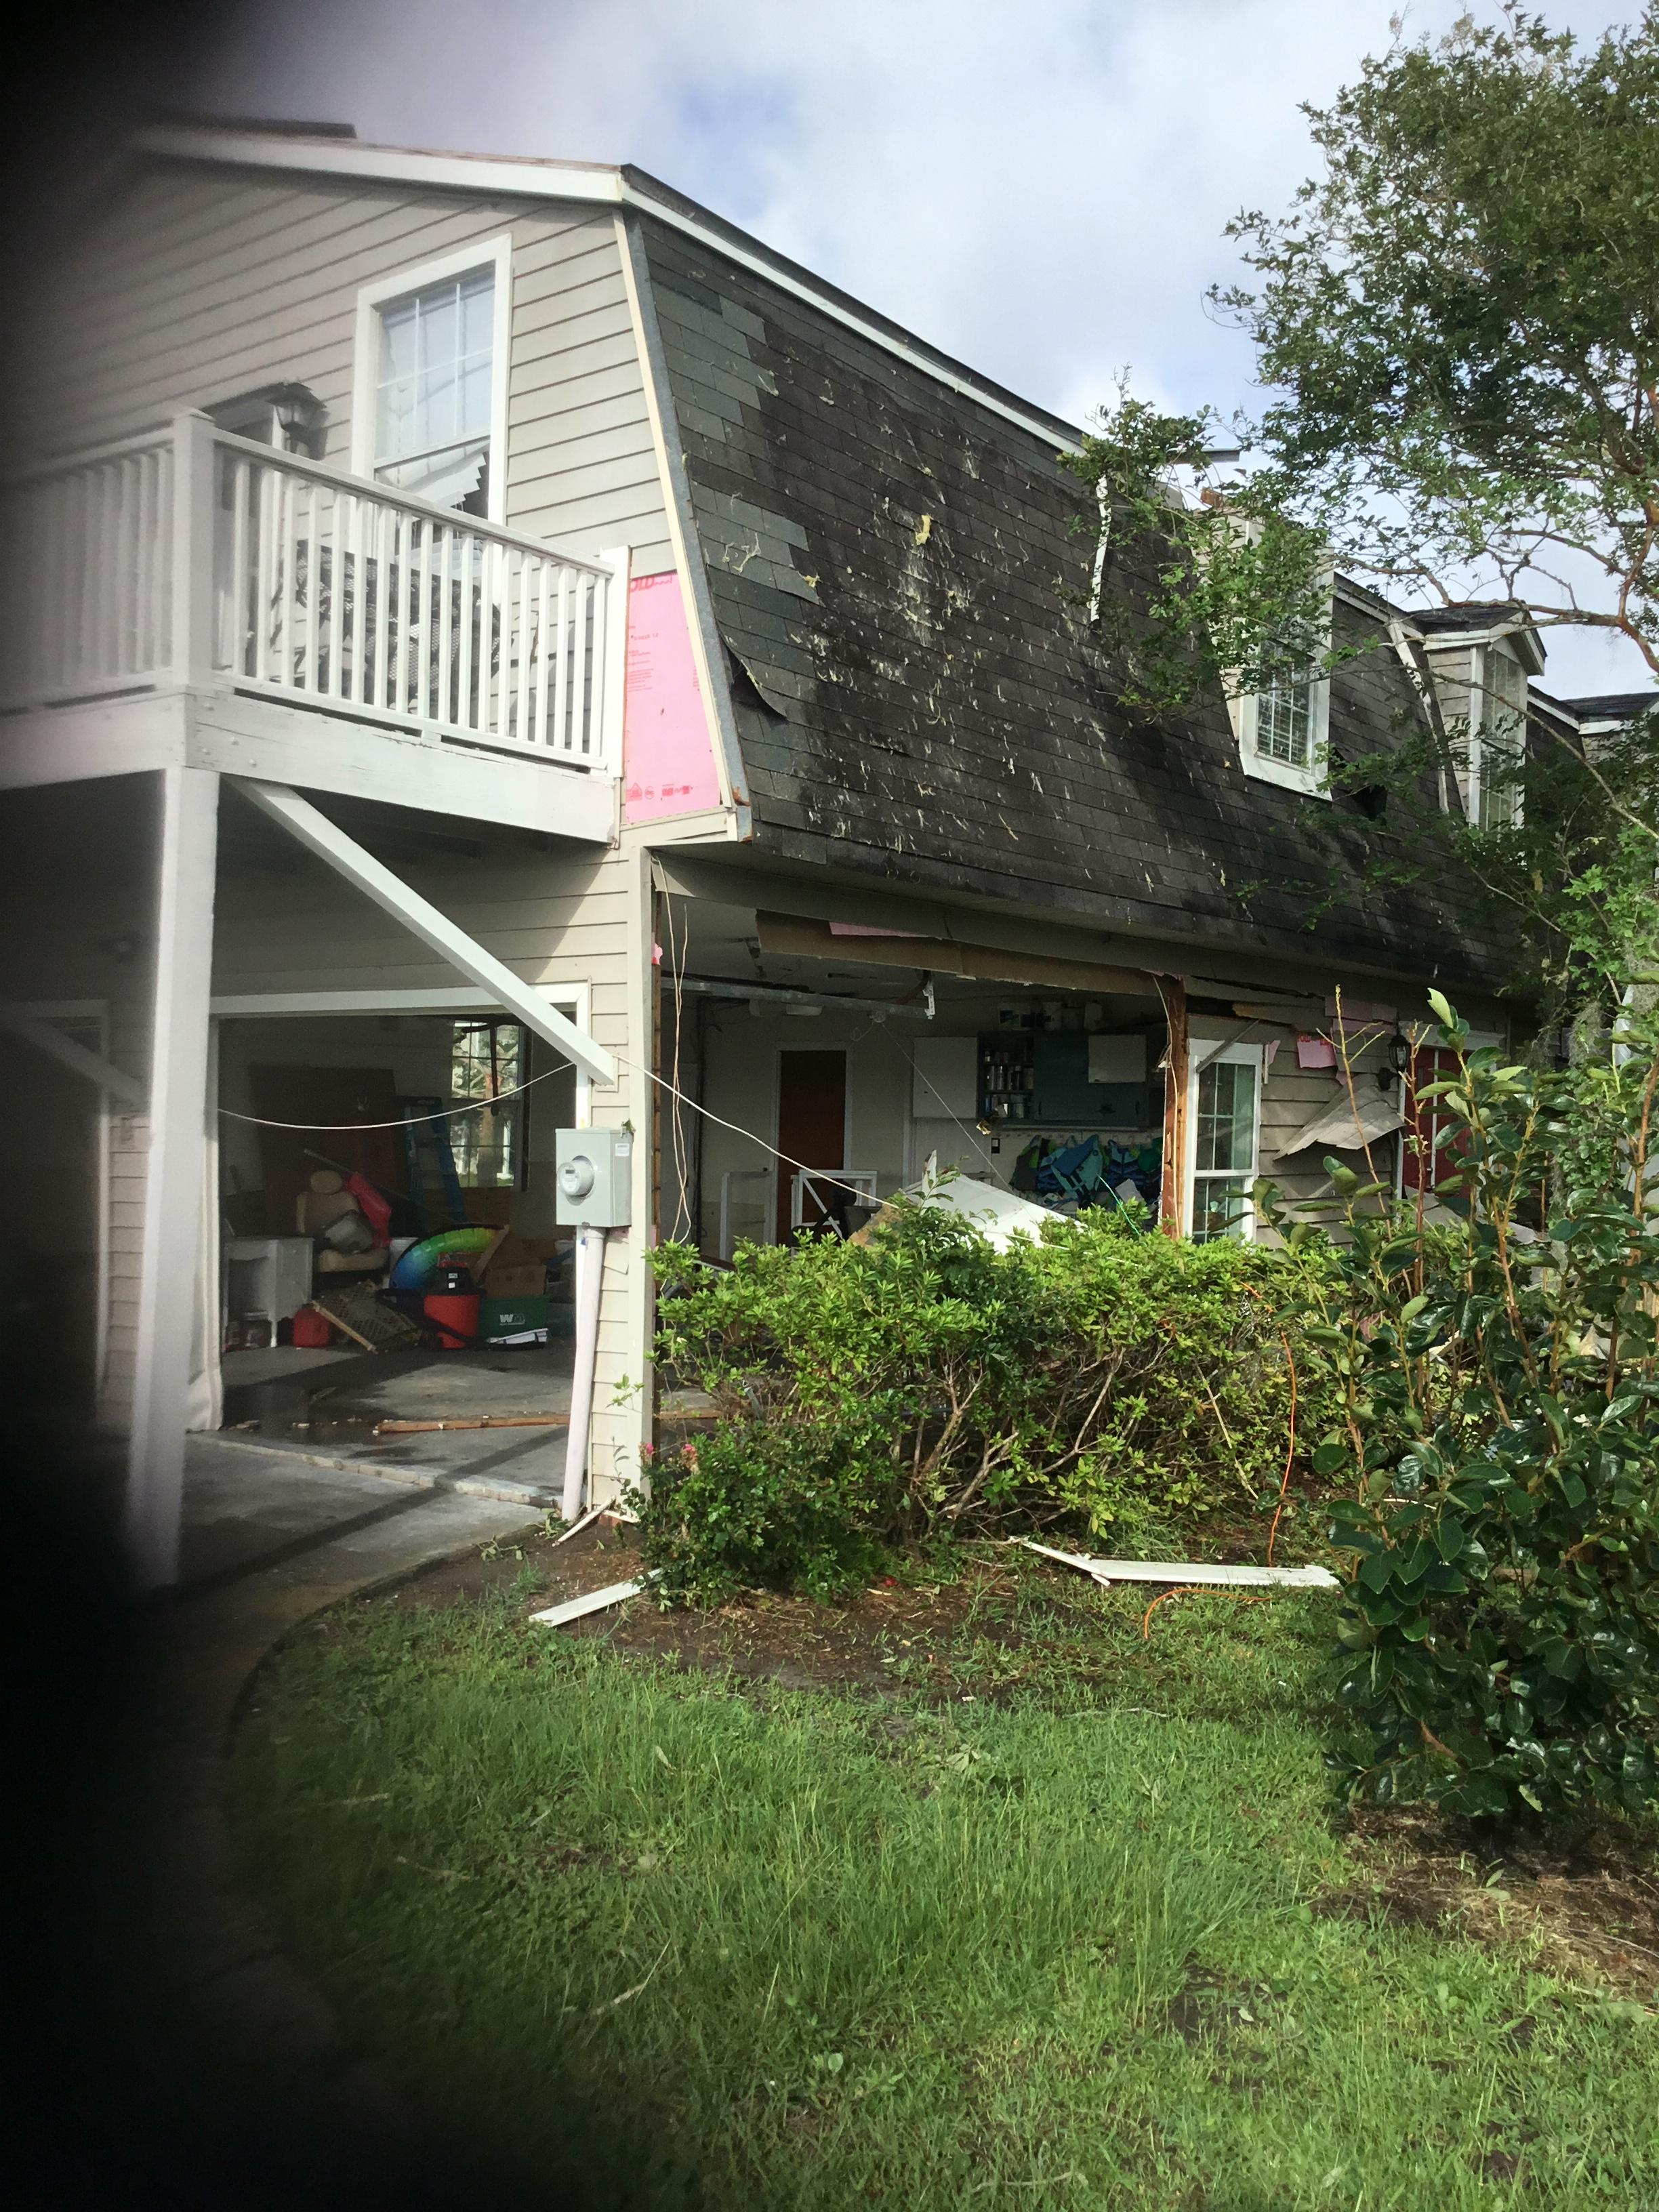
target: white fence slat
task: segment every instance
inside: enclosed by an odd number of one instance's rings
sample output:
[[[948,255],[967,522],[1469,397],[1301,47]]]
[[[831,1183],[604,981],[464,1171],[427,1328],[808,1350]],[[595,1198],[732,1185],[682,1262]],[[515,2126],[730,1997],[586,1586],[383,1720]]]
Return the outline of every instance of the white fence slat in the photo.
[[[538,564],[538,596],[537,635],[538,661],[535,690],[535,714],[534,741],[545,747],[550,738],[548,720],[550,665],[549,650],[550,586],[550,564],[544,561]]]
[[[594,763],[605,703],[605,635],[613,609],[605,566],[277,449],[216,431],[211,666],[231,683],[277,692],[294,703],[356,704],[433,733]],[[170,670],[174,577],[172,541],[176,430],[173,427],[33,471],[1,492],[16,542],[29,550],[0,581],[9,649],[0,659],[0,704],[45,702],[153,679]]]
[[[571,728],[568,749],[573,754],[584,755],[587,752],[586,696],[588,676],[587,630],[592,580],[585,575],[575,578],[575,619],[573,628],[571,678],[572,692]]]
[[[439,624],[438,640],[437,694],[434,713],[440,722],[451,722],[456,718],[450,702],[454,641],[454,624],[452,613],[454,532],[449,526],[439,526],[440,550],[438,593]]]

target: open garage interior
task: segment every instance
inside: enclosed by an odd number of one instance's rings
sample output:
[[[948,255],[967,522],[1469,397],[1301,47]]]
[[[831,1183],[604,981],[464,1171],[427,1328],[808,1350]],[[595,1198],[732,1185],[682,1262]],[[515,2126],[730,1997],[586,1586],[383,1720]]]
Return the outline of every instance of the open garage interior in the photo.
[[[782,1242],[833,1225],[845,1234],[884,1200],[932,1174],[972,1176],[1061,1206],[1139,1200],[1156,1218],[1162,1193],[1167,1019],[1153,979],[1083,963],[981,952],[981,975],[957,944],[918,946],[896,931],[807,921],[704,899],[671,898],[662,965],[662,1071],[690,1104],[664,1096],[661,1233],[695,1243],[708,1258],[726,1260],[739,1241]],[[1076,981],[1034,981],[1044,972],[1076,971]]]
[[[577,1073],[544,1042],[495,1010],[453,1009],[222,1017],[216,1024],[219,1331],[222,1430],[320,1455],[464,1474],[506,1469],[539,1492],[556,1489],[569,1405],[574,1330],[573,1236],[553,1222],[553,1133],[580,1112]],[[538,1422],[521,1429],[403,1427],[401,1423]]]

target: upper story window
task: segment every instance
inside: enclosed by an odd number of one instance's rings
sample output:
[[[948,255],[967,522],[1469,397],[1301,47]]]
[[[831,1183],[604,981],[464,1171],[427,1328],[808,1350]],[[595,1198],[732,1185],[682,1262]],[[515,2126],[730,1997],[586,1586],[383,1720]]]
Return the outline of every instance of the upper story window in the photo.
[[[1318,665],[1323,645],[1317,641],[1301,647],[1285,646],[1269,661],[1269,680],[1261,690],[1234,702],[1234,715],[1243,768],[1249,775],[1312,796],[1329,798],[1325,761],[1328,733],[1329,679]]]
[[[1500,645],[1482,647],[1479,695],[1469,740],[1469,818],[1480,828],[1491,830],[1518,827],[1522,812],[1521,778],[1525,756],[1528,678],[1517,657]]]
[[[507,358],[509,325],[510,242],[505,237],[370,286],[360,294],[354,421],[355,471],[436,503],[488,519],[502,520]]]

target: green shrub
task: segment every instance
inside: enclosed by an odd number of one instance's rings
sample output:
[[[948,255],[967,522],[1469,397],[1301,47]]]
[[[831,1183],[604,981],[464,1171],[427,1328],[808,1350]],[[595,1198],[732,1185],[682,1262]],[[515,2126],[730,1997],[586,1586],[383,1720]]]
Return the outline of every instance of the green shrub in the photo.
[[[723,1418],[710,1437],[657,1466],[641,1510],[647,1553],[671,1594],[705,1599],[763,1580],[827,1590],[866,1573],[882,1547],[935,1533],[1066,1522],[1097,1536],[1167,1542],[1178,1524],[1277,1489],[1285,1458],[1290,1376],[1275,1316],[1291,1261],[1237,1242],[1182,1244],[1099,1211],[999,1252],[953,1213],[902,1204],[863,1243],[741,1248],[728,1272],[678,1246],[661,1249],[659,1360],[713,1393]]]
[[[1340,1410],[1313,1464],[1353,1493],[1335,1508],[1334,1537],[1355,1559],[1341,1632],[1346,1665],[1341,1692],[1369,1741],[1346,1765],[1352,1789],[1382,1799],[1419,1790],[1468,1815],[1648,1806],[1659,1796],[1653,1738],[1659,1713],[1659,1524],[1654,1497],[1659,1425],[1654,1315],[1659,1291],[1658,1201],[1646,1165],[1659,1060],[1633,1060],[1590,1076],[1501,1065],[1494,1050],[1463,1054],[1457,1075],[1436,1086],[1448,1125],[1436,1206],[1395,1198],[1333,1163],[1343,1234],[1301,1282],[1294,1315]],[[1294,1242],[1319,1234],[1291,1218],[1265,1187],[1263,1206]],[[1563,1160],[1600,1161],[1595,1181],[1565,1188]],[[1601,1139],[1594,1149],[1582,1143],[1587,1079]],[[1468,1030],[1436,1001],[1461,1047]],[[1621,1140],[1604,1141],[1612,1115]]]

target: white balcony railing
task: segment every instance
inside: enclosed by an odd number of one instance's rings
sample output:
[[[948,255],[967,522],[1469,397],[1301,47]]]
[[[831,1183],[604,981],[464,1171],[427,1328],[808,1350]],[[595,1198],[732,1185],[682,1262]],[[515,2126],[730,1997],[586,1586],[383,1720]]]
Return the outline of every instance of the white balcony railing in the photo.
[[[386,723],[445,740],[613,769],[619,763],[627,563],[559,553],[533,539],[216,429],[204,416],[185,416],[163,431],[34,471],[6,494],[1,705],[16,709],[185,684],[258,694],[321,713]]]

